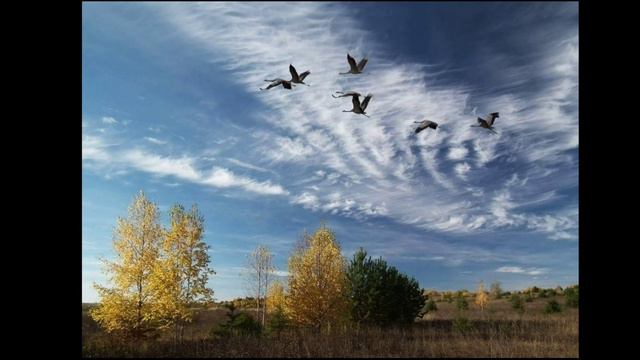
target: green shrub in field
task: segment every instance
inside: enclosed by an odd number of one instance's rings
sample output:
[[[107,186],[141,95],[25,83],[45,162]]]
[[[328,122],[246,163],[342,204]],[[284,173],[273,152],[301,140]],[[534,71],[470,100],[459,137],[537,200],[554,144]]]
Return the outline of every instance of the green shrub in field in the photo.
[[[548,301],[544,309],[544,313],[549,314],[553,313],[557,313],[561,312],[561,308],[559,303],[555,300],[551,300],[549,301]]]
[[[284,330],[289,326],[289,322],[281,308],[277,308],[272,315],[267,325],[267,333],[279,333]]]
[[[417,281],[400,272],[393,266],[389,266],[386,261],[381,258],[372,260],[363,249],[359,249],[354,255],[347,269],[347,278],[349,282],[349,291],[348,295],[351,302],[351,319],[358,323],[366,323],[379,325],[404,324],[414,323],[415,318],[420,316],[425,303],[425,299]]]
[[[533,300],[533,298],[530,293],[526,293],[525,298],[524,296],[524,301],[527,302],[532,302]]]
[[[513,309],[514,309],[520,313],[524,312],[524,303],[521,297],[517,294],[513,294],[510,299],[511,304]]]
[[[538,297],[541,298],[548,298],[548,295],[547,290],[543,289],[539,292],[539,293]]]
[[[456,300],[456,306],[458,309],[459,310],[467,310],[468,308],[468,303],[464,297],[458,297]]]
[[[565,306],[573,308],[578,308],[579,302],[579,290],[577,286],[565,289],[564,293],[565,295]]]
[[[232,303],[226,306],[229,310],[227,314],[228,319],[225,323],[221,324],[216,328],[212,329],[210,335],[213,337],[248,336],[255,336],[260,334],[261,330],[260,324],[248,314],[244,313],[235,313],[236,308],[235,304]]]
[[[467,333],[473,330],[473,326],[469,320],[463,317],[458,317],[452,322],[453,330],[456,332],[463,333]]]

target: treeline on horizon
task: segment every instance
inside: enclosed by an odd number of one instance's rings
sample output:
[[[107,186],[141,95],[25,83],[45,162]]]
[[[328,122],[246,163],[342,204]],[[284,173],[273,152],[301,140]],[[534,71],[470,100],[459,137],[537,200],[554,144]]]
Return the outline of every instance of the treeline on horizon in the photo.
[[[483,311],[491,299],[509,298],[514,309],[524,309],[521,303],[561,294],[567,296],[566,307],[578,307],[578,285],[565,288],[543,289],[534,286],[521,291],[502,291],[498,282],[493,283],[488,292],[481,281],[476,292],[423,290],[415,279],[404,274],[381,258],[373,259],[361,247],[349,261],[341,255],[341,249],[333,231],[323,223],[314,233],[304,233],[294,246],[288,261],[288,278],[286,282],[276,281],[272,254],[267,246],[259,245],[247,258],[246,273],[251,296],[230,301],[213,301],[214,289],[207,288],[207,280],[216,273],[210,266],[209,245],[203,242],[204,218],[195,205],[189,210],[177,203],[169,209],[170,221],[167,229],[159,224],[159,208],[141,191],[134,199],[128,210],[128,217],[117,219],[113,244],[116,255],[115,261],[102,260],[111,287],[94,284],[101,301],[90,310],[90,316],[105,332],[129,339],[154,338],[163,332],[172,334],[174,340],[181,340],[186,325],[193,321],[195,310],[223,306],[227,308],[228,320],[210,331],[212,337],[224,338],[228,336],[279,332],[289,328],[304,328],[319,332],[365,326],[402,326],[410,324],[430,312],[437,311],[437,302],[455,302],[461,311],[468,306],[466,298],[473,297],[476,305]],[[548,312],[560,312],[559,304],[551,299]],[[252,316],[238,309],[250,309],[256,312]]]

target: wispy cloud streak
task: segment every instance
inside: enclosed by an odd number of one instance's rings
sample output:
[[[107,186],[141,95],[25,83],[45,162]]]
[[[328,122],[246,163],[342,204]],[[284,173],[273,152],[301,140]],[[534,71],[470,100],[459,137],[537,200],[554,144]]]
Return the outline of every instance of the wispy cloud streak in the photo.
[[[201,4],[167,4],[161,11],[169,22],[200,49],[210,54],[211,59],[233,73],[235,81],[272,110],[259,116],[271,128],[256,135],[256,149],[273,163],[294,165],[302,172],[324,171],[339,175],[332,181],[322,177],[299,188],[292,185],[292,203],[314,210],[364,219],[374,216],[387,216],[399,222],[438,231],[467,232],[513,227],[546,233],[553,239],[575,238],[578,226],[564,210],[544,215],[519,211],[526,198],[516,194],[530,194],[541,190],[549,194],[551,184],[540,182],[522,184],[518,192],[500,189],[512,175],[530,179],[541,178],[578,160],[564,152],[577,149],[577,35],[573,33],[547,41],[528,65],[505,68],[511,81],[527,74],[545,84],[533,92],[486,94],[474,99],[470,88],[461,84],[441,84],[430,80],[431,69],[423,64],[395,62],[381,45],[354,19],[344,15],[344,4],[320,3],[289,4],[205,3]],[[294,64],[299,71],[310,70],[309,87],[299,86],[290,91],[275,89],[265,92],[257,91],[267,77],[288,77],[288,64]],[[349,99],[332,99],[329,94],[338,90],[351,90],[375,94],[367,110],[371,118],[340,112],[350,107]],[[498,136],[470,126],[477,116],[491,111],[500,111]],[[366,55],[370,59],[364,74],[356,76],[340,76],[337,72],[346,71],[346,52],[359,58]],[[439,121],[438,130],[413,134],[413,121],[425,117]],[[478,113],[469,111],[471,101],[483,103]],[[565,186],[574,186],[577,178],[569,176]],[[541,202],[553,202],[554,196]]]

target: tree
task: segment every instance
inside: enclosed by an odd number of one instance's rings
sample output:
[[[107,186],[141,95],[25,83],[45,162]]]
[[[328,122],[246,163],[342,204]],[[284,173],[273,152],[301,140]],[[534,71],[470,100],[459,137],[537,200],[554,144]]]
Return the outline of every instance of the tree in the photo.
[[[578,308],[579,304],[579,290],[578,285],[572,287],[568,287],[564,290],[565,298],[565,306],[573,308]]]
[[[500,299],[502,296],[503,291],[502,290],[501,285],[499,281],[495,281],[497,282],[492,283],[490,289],[491,294],[492,298],[496,299]]]
[[[487,305],[489,300],[488,296],[484,289],[484,283],[481,281],[476,292],[475,303],[483,312]]]
[[[134,199],[128,210],[128,218],[118,218],[113,243],[117,259],[113,262],[104,260],[105,272],[110,275],[109,282],[113,283],[113,287],[109,288],[94,284],[100,298],[100,305],[91,312],[91,316],[108,332],[118,331],[138,338],[154,328],[157,320],[157,314],[151,305],[153,297],[152,275],[157,266],[160,243],[164,232],[158,221],[158,208],[141,191]]]
[[[267,310],[271,315],[266,328],[269,333],[279,333],[287,327],[289,322],[287,317],[286,302],[286,296],[283,285],[280,281],[275,281],[269,288],[266,300],[267,306]]]
[[[241,312],[236,312],[237,309],[233,303],[229,303],[224,306],[228,309],[227,316],[228,318],[226,322],[218,325],[218,327],[211,330],[210,335],[214,337],[221,337],[223,338],[233,336],[256,336],[260,334],[261,330],[260,324],[248,314]]]
[[[248,257],[248,271],[250,288],[256,299],[257,305],[256,310],[257,318],[260,319],[263,328],[265,325],[266,307],[267,308],[266,300],[267,291],[275,269],[273,265],[273,255],[267,246],[259,245]]]
[[[161,326],[166,328],[174,325],[176,340],[182,337],[184,324],[192,321],[193,313],[191,307],[196,303],[208,303],[212,301],[213,291],[207,287],[208,276],[216,273],[209,268],[210,258],[208,252],[209,246],[202,240],[204,229],[204,221],[195,204],[188,213],[183,206],[176,204],[170,210],[171,225],[162,242],[162,255],[161,260],[157,262],[155,271],[152,277],[152,287],[156,295],[153,309],[161,320]]]
[[[286,312],[286,296],[283,285],[280,281],[276,281],[271,284],[267,293],[266,303],[268,312],[274,312],[281,309],[283,313]]]
[[[323,326],[345,320],[348,314],[346,263],[340,252],[340,247],[333,232],[323,225],[312,235],[305,234],[289,259],[289,272],[288,295],[286,305],[290,318],[297,324],[311,326],[319,330]]]
[[[362,248],[355,253],[347,269],[347,277],[349,281],[349,296],[351,304],[351,318],[356,322],[383,325],[412,323],[419,314],[425,303],[425,299],[417,282],[413,278],[409,279],[405,274],[401,274],[395,267],[390,266],[381,258],[372,260]]]

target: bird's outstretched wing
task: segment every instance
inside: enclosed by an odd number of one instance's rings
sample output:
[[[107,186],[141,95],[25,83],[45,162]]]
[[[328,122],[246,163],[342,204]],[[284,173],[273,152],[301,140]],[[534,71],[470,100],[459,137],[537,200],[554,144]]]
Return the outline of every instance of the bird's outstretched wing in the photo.
[[[292,77],[292,81],[300,81],[299,75],[298,74],[294,66],[290,64],[289,69],[290,72]]]
[[[355,59],[348,54],[347,57],[348,62],[352,71],[356,71],[358,70],[357,65]]]
[[[415,133],[419,133],[420,132],[426,128],[426,126],[423,126],[422,124],[420,125],[417,127],[416,126]]]
[[[489,126],[488,122],[485,120],[479,117],[478,116],[477,120],[479,124],[485,126]]]
[[[487,122],[490,125],[488,126],[492,126],[495,121],[497,113],[491,113],[486,116]]]
[[[437,129],[438,125],[437,123],[429,120],[425,120],[425,127],[428,127],[433,129]]]
[[[263,89],[261,87],[261,90],[268,90],[269,89],[279,85],[283,83],[283,80],[279,79],[277,79],[275,80],[265,88]]]
[[[492,114],[489,114],[485,115],[484,119],[487,123],[487,125],[492,126],[495,119]]]
[[[357,67],[360,72],[363,70],[368,61],[368,59],[364,58],[358,63]]]
[[[341,92],[337,91],[336,94],[340,94],[342,95],[334,96],[333,94],[331,95],[335,98],[351,96],[356,96],[358,97],[362,95],[354,91],[345,92]]]
[[[352,99],[353,109],[356,110],[363,110],[360,103],[359,98],[358,96],[353,96]]]
[[[372,94],[368,94],[364,99],[362,103],[361,107],[363,111],[366,110],[366,109],[371,98],[372,98]]]
[[[292,87],[291,82],[287,81],[283,81],[281,82],[284,88],[287,89],[292,89]]]
[[[304,72],[299,75],[299,77],[300,81],[304,81],[304,79],[310,74],[310,70],[309,72],[308,70]]]

